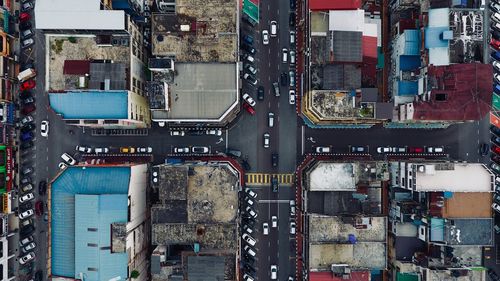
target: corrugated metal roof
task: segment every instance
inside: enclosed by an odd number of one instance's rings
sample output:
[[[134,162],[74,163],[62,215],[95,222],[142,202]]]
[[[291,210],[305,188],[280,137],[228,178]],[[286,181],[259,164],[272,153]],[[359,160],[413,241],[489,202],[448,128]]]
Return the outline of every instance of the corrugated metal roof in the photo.
[[[361,0],[333,0],[335,1],[329,0],[310,0],[309,3],[309,9],[312,10],[348,10],[357,9],[361,7]]]
[[[51,185],[51,193],[52,197],[51,206],[51,217],[52,273],[56,276],[63,276],[71,278],[75,278],[75,244],[75,194],[127,194],[128,192],[131,171],[129,167],[68,167]]]
[[[418,94],[418,82],[416,81],[398,81],[398,95],[403,96],[414,96]]]
[[[400,58],[400,62],[399,67],[400,65],[400,70],[405,71],[414,70],[418,69],[421,65],[420,56],[410,55],[412,56],[401,55]]]
[[[403,54],[406,55],[420,55],[420,31],[418,30],[405,30],[403,34],[404,38],[404,49]]]
[[[440,48],[438,47],[444,48],[442,47],[448,48],[449,42],[448,40],[443,40],[441,34],[442,36],[442,33],[449,30],[449,27],[429,27],[425,28],[425,48],[429,49],[430,48]]]
[[[215,281],[224,280],[225,266],[225,257],[219,256],[191,256],[187,257],[188,261],[187,267],[187,276],[189,281]]]
[[[127,274],[128,256],[126,252],[118,253],[111,253],[111,229],[110,225],[115,222],[127,222],[127,216],[128,194],[114,194],[112,195],[75,195],[75,253],[75,274],[83,273],[86,281],[90,281],[109,280],[116,277],[127,278]],[[89,231],[89,228],[97,229],[97,231]],[[97,269],[96,271],[88,269]]]
[[[377,37],[362,36],[362,47],[363,57],[377,58]]]
[[[419,277],[417,273],[403,273],[397,272],[396,279],[396,281],[419,281]]]
[[[362,32],[342,31],[333,31],[332,34],[333,60],[336,62],[361,62],[363,53],[362,52]],[[375,39],[375,46],[372,46],[376,52],[376,37]]]
[[[430,230],[430,234],[429,241],[438,242],[444,242],[444,219],[440,218],[431,218],[430,227],[429,225]]]
[[[57,114],[61,114],[64,119],[128,119],[128,91],[69,91],[64,93],[49,93],[49,101],[52,108]]]

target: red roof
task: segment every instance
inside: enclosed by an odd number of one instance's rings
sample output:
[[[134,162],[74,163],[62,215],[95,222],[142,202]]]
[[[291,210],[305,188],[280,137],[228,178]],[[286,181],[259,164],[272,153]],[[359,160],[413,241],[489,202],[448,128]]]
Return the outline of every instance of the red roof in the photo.
[[[64,63],[63,70],[63,74],[68,75],[82,75],[89,74],[90,72],[90,61],[86,60],[65,60]]]
[[[470,63],[468,64],[455,64],[447,66],[429,66],[428,71],[427,88],[432,88],[429,101],[419,101],[413,103],[414,109],[414,113],[413,120],[459,121],[472,120],[479,120],[486,116],[489,112],[491,107],[492,94],[493,88],[491,80],[493,73],[491,64]]]
[[[363,36],[362,39],[362,45],[363,57],[366,57],[377,58],[377,37]]]
[[[351,278],[347,279],[344,279],[340,277],[336,277],[330,272],[310,272],[309,275],[310,276],[309,281],[369,281],[370,279],[370,275],[369,271],[357,271],[351,273]]]
[[[309,0],[309,9],[312,10],[353,10],[361,8],[361,0]]]

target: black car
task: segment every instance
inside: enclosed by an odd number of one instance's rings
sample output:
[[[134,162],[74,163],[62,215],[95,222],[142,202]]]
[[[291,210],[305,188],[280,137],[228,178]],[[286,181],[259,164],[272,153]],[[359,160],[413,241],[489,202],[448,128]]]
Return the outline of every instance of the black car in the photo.
[[[41,182],[40,180],[38,187],[39,195],[43,196],[44,195],[46,194],[47,185],[46,181],[42,180]]]
[[[482,143],[480,146],[480,152],[481,156],[485,156],[488,155],[489,151],[489,145],[486,143]]]
[[[20,212],[24,212],[25,211],[33,208],[33,206],[31,202],[27,202],[19,205],[19,210]]]
[[[24,99],[26,99],[32,97],[32,95],[30,91],[23,91],[19,93],[19,98],[23,100]]]
[[[34,143],[32,141],[28,141],[26,142],[22,142],[20,146],[21,149],[26,149],[30,148],[34,146]]]
[[[287,86],[288,84],[288,74],[286,73],[282,73],[280,76],[280,82],[282,86]]]
[[[278,192],[279,184],[277,176],[273,176],[271,181],[272,191],[274,192]]]
[[[498,155],[492,155],[491,158],[492,161],[496,163],[500,163],[500,156]]]
[[[242,44],[242,49],[253,55],[254,54],[256,53],[256,49],[249,45],[245,43]]]
[[[21,70],[22,71],[26,70],[32,68],[30,69],[34,69],[34,64],[31,62],[27,63],[26,63],[22,65]]]
[[[500,40],[500,32],[496,30],[492,30],[490,31],[493,38],[497,40]]]
[[[295,19],[296,15],[295,12],[291,12],[293,13],[290,13],[289,18],[289,25],[292,27],[296,26],[295,25]]]
[[[254,257],[248,254],[244,253],[243,256],[243,257],[245,261],[253,262],[255,259]]]
[[[497,127],[493,125],[491,126],[490,127],[490,132],[497,136],[500,136],[500,128]]]
[[[273,153],[271,159],[272,157],[272,165],[273,167],[277,167],[278,165],[279,159],[279,155],[277,153]]]
[[[257,92],[257,96],[258,100],[264,100],[264,88],[263,86],[259,86]]]
[[[290,10],[295,10],[296,6],[296,0],[290,0]]]
[[[249,226],[251,227],[249,228],[254,228],[255,226],[255,221],[253,219],[249,218],[245,218],[244,217],[243,222]]]
[[[22,127],[21,130],[22,133],[30,132],[36,128],[34,124],[30,123],[28,123],[28,124]]]
[[[22,31],[29,29],[33,28],[32,27],[31,23],[28,21],[24,22],[23,22],[19,24],[19,29]]]
[[[498,145],[500,145],[500,137],[495,136],[494,135],[491,139],[492,142]]]
[[[248,272],[251,272],[249,273],[255,274],[256,272],[255,268],[252,266],[248,264],[244,264],[243,268]]]
[[[20,233],[21,237],[23,237],[31,235],[35,230],[35,227],[31,224],[27,224],[29,225],[24,226],[20,229]]]

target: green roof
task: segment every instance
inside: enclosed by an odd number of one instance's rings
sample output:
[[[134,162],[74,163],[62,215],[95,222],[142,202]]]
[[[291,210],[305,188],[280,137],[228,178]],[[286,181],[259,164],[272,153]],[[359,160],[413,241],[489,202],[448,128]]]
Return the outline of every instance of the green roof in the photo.
[[[419,277],[417,273],[403,273],[397,272],[396,281],[419,281]]]

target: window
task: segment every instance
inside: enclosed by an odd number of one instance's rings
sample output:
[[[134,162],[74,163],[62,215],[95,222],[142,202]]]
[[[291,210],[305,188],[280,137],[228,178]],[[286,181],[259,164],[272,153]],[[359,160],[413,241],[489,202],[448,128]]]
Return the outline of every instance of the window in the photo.
[[[112,248],[109,246],[103,246],[105,247],[100,247],[100,250],[109,250]]]
[[[87,231],[92,232],[96,232],[99,230],[96,228],[87,228]]]
[[[87,243],[87,246],[90,247],[97,247],[98,245],[94,243]]]
[[[87,267],[87,271],[93,271],[97,272],[99,270],[96,268],[89,267],[88,269]]]
[[[128,207],[127,218],[127,222],[130,222],[131,220],[131,198],[129,194],[128,199]]]
[[[119,122],[119,120],[104,120],[104,124],[118,124]]]
[[[98,124],[98,120],[84,120],[84,124]]]
[[[81,122],[78,120],[65,120],[66,124],[78,124]]]

